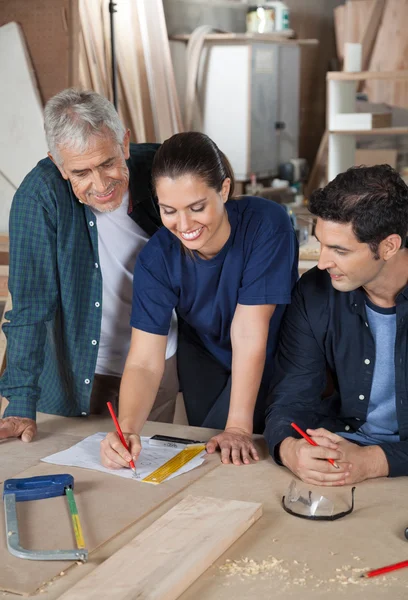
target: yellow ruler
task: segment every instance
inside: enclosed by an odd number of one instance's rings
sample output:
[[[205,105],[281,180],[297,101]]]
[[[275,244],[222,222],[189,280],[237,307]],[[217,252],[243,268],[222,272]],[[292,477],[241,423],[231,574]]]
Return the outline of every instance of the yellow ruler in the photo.
[[[158,484],[162,482],[199,454],[205,449],[205,444],[196,444],[188,446],[161,466],[154,471],[149,475],[145,477],[142,481],[154,484]]]

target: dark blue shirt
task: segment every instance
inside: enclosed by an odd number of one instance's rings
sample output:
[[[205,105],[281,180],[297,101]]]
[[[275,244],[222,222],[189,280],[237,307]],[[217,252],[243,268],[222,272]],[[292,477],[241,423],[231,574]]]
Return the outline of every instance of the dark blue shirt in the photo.
[[[133,307],[131,321],[132,327],[155,334],[167,335],[173,308],[197,333],[208,351],[226,367],[231,368],[232,355],[230,330],[237,304],[248,305],[278,304],[271,320],[267,354],[271,358],[275,350],[280,322],[286,304],[290,302],[292,289],[297,279],[297,240],[290,220],[285,210],[275,202],[256,197],[246,197],[239,200],[230,200],[225,204],[231,227],[229,239],[219,253],[211,259],[203,260],[196,252],[194,257],[184,251],[179,240],[168,230],[163,228],[155,234],[142,251],[137,260],[134,277]]]
[[[328,273],[315,267],[303,275],[297,285],[291,304],[288,308],[283,321],[266,419],[265,437],[272,455],[277,459],[278,444],[287,437],[297,437],[290,424],[294,420],[302,429],[324,427],[334,432],[356,432],[366,421],[376,361],[375,341],[370,329],[366,311],[366,296],[362,288],[349,292],[341,292],[334,289]],[[396,412],[400,441],[378,443],[387,457],[390,476],[408,475],[408,285],[396,297],[396,331],[394,355]]]

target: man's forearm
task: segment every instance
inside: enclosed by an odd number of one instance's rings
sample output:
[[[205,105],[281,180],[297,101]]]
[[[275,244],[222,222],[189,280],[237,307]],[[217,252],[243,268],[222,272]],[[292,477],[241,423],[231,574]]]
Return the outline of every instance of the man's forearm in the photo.
[[[380,446],[366,446],[363,448],[365,455],[365,461],[367,472],[367,479],[372,478],[383,477],[387,477],[389,474],[389,465],[385,453]]]

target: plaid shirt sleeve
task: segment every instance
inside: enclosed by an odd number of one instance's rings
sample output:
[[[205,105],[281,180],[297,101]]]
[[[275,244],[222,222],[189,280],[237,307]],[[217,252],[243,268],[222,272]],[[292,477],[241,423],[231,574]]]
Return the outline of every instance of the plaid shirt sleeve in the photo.
[[[26,179],[15,194],[10,214],[10,260],[9,287],[12,298],[12,310],[5,315],[9,322],[4,324],[4,331],[7,338],[7,369],[1,381],[1,393],[10,401],[4,416],[17,416],[35,419],[37,402],[40,396],[38,381],[44,365],[44,351],[46,339],[46,323],[51,320],[57,306],[58,290],[56,262],[56,210],[46,193],[42,195],[40,182]]]

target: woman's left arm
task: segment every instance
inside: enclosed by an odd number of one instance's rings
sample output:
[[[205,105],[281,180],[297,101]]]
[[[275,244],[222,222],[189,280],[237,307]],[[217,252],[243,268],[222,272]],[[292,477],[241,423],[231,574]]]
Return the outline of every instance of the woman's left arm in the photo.
[[[252,440],[254,410],[264,369],[270,320],[274,312],[276,305],[244,305],[238,304],[231,325],[232,363],[232,384],[229,413],[225,431],[211,439],[207,444],[207,452],[212,453],[220,448],[222,462],[226,464],[232,462],[236,465],[249,464],[251,459],[260,460]]]

